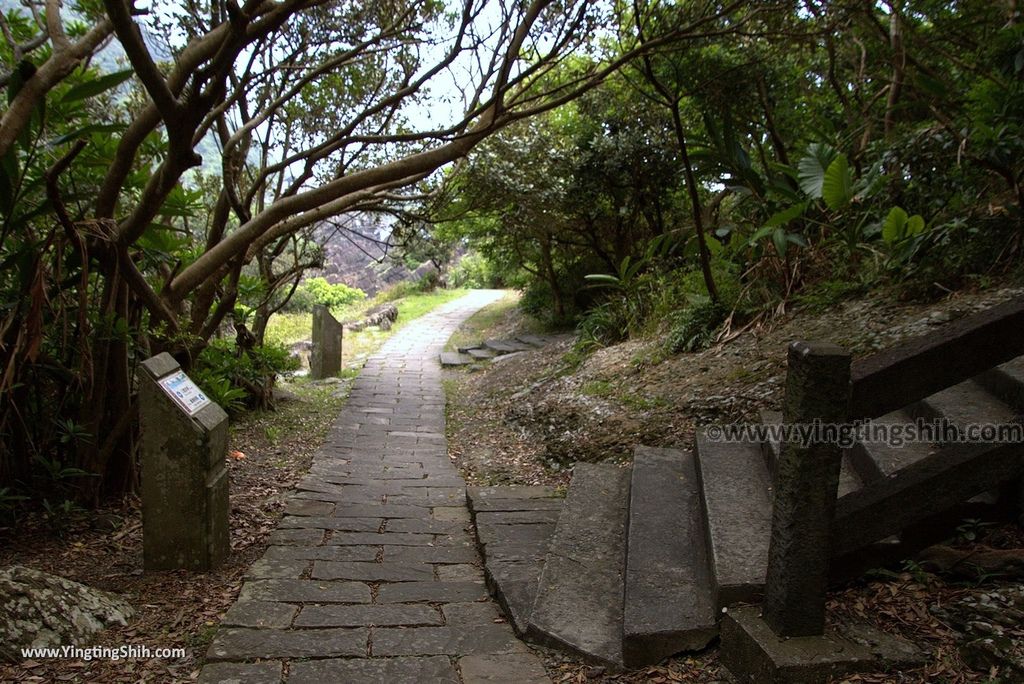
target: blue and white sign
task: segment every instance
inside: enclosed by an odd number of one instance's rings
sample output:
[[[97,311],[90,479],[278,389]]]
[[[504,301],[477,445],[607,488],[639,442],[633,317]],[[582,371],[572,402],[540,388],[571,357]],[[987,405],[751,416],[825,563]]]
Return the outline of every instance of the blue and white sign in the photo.
[[[160,380],[159,384],[168,395],[190,416],[194,415],[201,409],[212,402],[183,371],[179,371]]]

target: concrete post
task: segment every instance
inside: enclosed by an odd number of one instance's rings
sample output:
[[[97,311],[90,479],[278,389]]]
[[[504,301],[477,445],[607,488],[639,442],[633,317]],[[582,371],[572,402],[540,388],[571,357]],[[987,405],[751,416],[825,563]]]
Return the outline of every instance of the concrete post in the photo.
[[[139,376],[142,470],[143,557],[145,572],[178,569],[204,571],[216,568],[230,552],[229,525],[228,475],[225,463],[228,435],[228,418],[222,408],[208,399],[181,370],[179,364],[166,352],[142,362]]]
[[[312,314],[312,347],[310,355],[310,378],[315,379],[322,379],[328,377],[336,376],[341,370],[342,350],[342,325],[331,314],[327,306],[321,305],[315,305]]]
[[[828,440],[829,435],[818,435],[806,445],[790,441],[781,445],[774,488],[774,504],[763,616],[765,622],[780,636],[810,636],[823,634],[825,597],[827,586],[831,523],[834,516],[842,454],[837,438]],[[787,380],[783,416],[786,424],[814,424],[838,426],[848,420],[851,354],[833,344],[817,342],[794,342],[789,347]]]

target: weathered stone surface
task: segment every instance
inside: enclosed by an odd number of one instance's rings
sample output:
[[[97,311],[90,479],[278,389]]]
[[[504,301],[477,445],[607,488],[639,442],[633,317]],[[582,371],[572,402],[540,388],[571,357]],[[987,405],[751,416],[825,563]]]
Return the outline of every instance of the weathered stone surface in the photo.
[[[343,656],[363,656],[366,652],[369,630],[362,628],[354,629],[332,628],[312,630],[253,629],[235,628],[225,628],[218,631],[206,654],[208,662],[254,659],[297,658]]]
[[[467,354],[456,352],[442,352],[439,357],[441,365],[449,367],[468,365],[474,363],[475,359]]]
[[[383,522],[382,518],[333,517],[315,516],[286,516],[279,522],[279,529],[311,528],[353,532],[376,532]]]
[[[371,562],[376,560],[380,547],[374,546],[316,546],[282,545],[269,547],[263,557],[267,559],[282,559],[323,560],[353,562]]]
[[[426,655],[457,655],[507,653],[527,650],[524,646],[505,625],[492,625],[461,627],[381,628],[374,630],[372,645],[372,655],[379,656]]]
[[[314,546],[323,542],[324,536],[324,530],[318,529],[307,529],[296,528],[292,529],[279,529],[272,532],[269,538],[269,543],[274,545],[297,544],[307,546]]]
[[[385,528],[387,532],[402,532],[436,534],[447,534],[460,532],[465,530],[467,526],[466,522],[406,518],[390,520]]]
[[[411,505],[383,504],[349,504],[339,503],[334,513],[335,517],[366,517],[395,518],[423,518],[429,516],[429,508]]]
[[[541,576],[528,630],[530,638],[572,650],[587,658],[616,667],[622,666],[622,642],[623,578],[629,471],[609,465],[579,464],[575,467],[563,510]]]
[[[839,481],[838,495],[842,496],[861,489],[865,480],[871,480],[878,476],[874,473],[863,475],[855,452],[864,445],[859,443],[844,452]],[[762,453],[766,460],[772,481],[774,482],[781,445],[778,441],[770,439],[762,444]],[[761,411],[761,422],[766,425],[774,425],[783,423],[781,412],[773,411]]]
[[[290,626],[294,617],[298,611],[298,606],[288,604],[254,600],[240,600],[235,603],[224,616],[222,624],[229,626],[261,628],[286,628]]]
[[[295,622],[295,627],[347,627],[370,626],[409,626],[442,625],[442,618],[437,610],[427,605],[399,604],[390,605],[345,605],[305,606]]]
[[[476,513],[476,521],[478,525],[490,525],[531,524],[544,523],[553,525],[557,522],[561,508],[560,501],[559,506],[555,508],[547,508],[536,510],[481,511]]]
[[[452,565],[437,565],[435,569],[439,581],[484,581],[484,576],[483,569],[475,565],[463,564],[454,564]]]
[[[717,634],[716,615],[711,581],[708,572],[702,520],[699,514],[699,488],[693,454],[677,450],[636,447],[631,480],[627,562],[623,623],[623,644],[625,663],[631,667],[653,664],[679,651],[703,649]]]
[[[779,634],[785,636],[809,636],[823,633],[831,523],[834,515],[842,462],[842,448],[834,440],[799,444],[790,441],[782,445],[775,478],[772,523],[764,602],[764,619]],[[818,342],[794,342],[789,347],[783,418],[788,425],[807,424],[818,421],[825,425],[840,425],[848,418],[851,354],[833,344]]]
[[[315,660],[293,663],[290,669],[289,684],[373,683],[406,684],[459,684],[460,680],[448,657],[440,656],[419,657],[335,659]]]
[[[550,498],[555,498],[555,488],[547,486],[535,485],[531,486],[505,486],[467,487],[467,495],[475,510],[480,510],[477,505],[480,502],[486,502],[492,500],[527,499]]]
[[[883,441],[859,442],[850,449],[849,456],[853,461],[858,472],[863,475],[866,483],[892,476],[897,472],[937,452],[940,446],[935,443],[914,440],[897,447]],[[892,426],[893,425],[907,426],[915,423],[914,417],[906,410],[899,410],[872,420],[875,424]],[[840,497],[850,492],[845,491],[841,479],[840,488]]]
[[[367,585],[356,582],[274,579],[276,580],[258,580],[246,582],[239,597],[258,600],[297,603],[306,602],[329,603],[370,603],[370,591]]]
[[[279,684],[282,680],[282,666],[280,662],[269,661],[258,663],[212,663],[204,667],[198,680],[199,684]]]
[[[709,554],[716,595],[716,608],[720,609],[735,603],[754,601],[763,594],[771,526],[771,483],[759,445],[753,444],[710,442],[702,431],[697,436],[697,461],[701,483],[701,502],[705,520]]]
[[[478,538],[483,545],[497,544],[502,545],[515,545],[526,544],[535,545],[549,540],[555,532],[555,524],[478,524],[477,529]]]
[[[311,567],[311,562],[303,559],[293,559],[270,558],[264,557],[254,563],[245,573],[245,578],[266,579],[299,579]]]
[[[384,546],[383,557],[384,562],[413,563],[454,564],[474,563],[479,559],[476,550],[470,546]]]
[[[459,659],[459,666],[464,684],[547,684],[551,682],[539,658],[531,653],[482,656],[466,656]]]
[[[379,590],[378,603],[427,602],[456,602],[480,600],[487,597],[487,592],[484,584],[475,582],[405,582],[399,583],[382,585]]]
[[[524,351],[532,349],[531,345],[525,344],[515,340],[486,340],[483,344],[484,347],[500,354],[507,354],[520,351]]]
[[[493,624],[500,621],[500,616],[494,602],[451,603],[440,606],[447,625],[454,626],[460,626],[484,624]]]
[[[312,324],[312,348],[310,354],[310,378],[315,379],[321,379],[338,375],[341,369],[343,327],[331,314],[328,308],[323,305],[317,305],[313,307]]]
[[[1001,400],[1020,411],[1024,411],[1024,356],[1022,356],[984,372],[975,379]]]
[[[228,416],[212,401],[190,416],[159,384],[161,380],[181,370],[176,361],[165,352],[143,361],[138,372],[142,475],[143,565],[146,571],[181,569],[204,571],[218,567],[230,553],[229,525],[228,478],[225,462],[228,434]]]
[[[957,430],[962,432],[966,425],[999,424],[1010,424],[1019,420],[1019,411],[1001,400],[978,383],[970,380],[928,396],[916,407],[919,415],[929,418],[947,419]]]
[[[334,512],[336,504],[332,502],[317,501],[292,498],[287,501],[285,512],[286,515],[297,516],[329,516]]]
[[[328,543],[332,545],[391,545],[414,546],[428,546],[438,542],[434,535],[427,534],[395,533],[343,533],[335,533]]]
[[[17,663],[20,659],[20,649],[24,647],[52,647],[68,645],[84,645],[98,632],[112,625],[126,625],[135,612],[123,598],[67,579],[22,566],[15,565],[0,569],[0,604],[3,608],[3,618],[0,622],[0,658]]]
[[[776,635],[760,615],[760,608],[755,605],[732,608],[722,619],[720,661],[739,682],[755,682],[759,684],[819,684],[860,672],[875,672],[904,667],[913,667],[923,662],[920,652],[913,645],[864,626],[848,629],[846,635],[831,631],[821,636],[783,638]]]
[[[493,351],[479,348],[471,349],[466,352],[469,356],[477,360],[484,360],[491,359],[497,356],[497,353]]]
[[[429,581],[434,578],[433,566],[425,564],[388,563],[372,563],[321,561],[315,561],[312,575],[313,579],[326,579],[331,580],[344,579],[377,582]]]
[[[436,507],[432,509],[431,515],[434,520],[455,522],[468,523],[472,520],[467,509],[462,506],[451,506],[449,507]]]

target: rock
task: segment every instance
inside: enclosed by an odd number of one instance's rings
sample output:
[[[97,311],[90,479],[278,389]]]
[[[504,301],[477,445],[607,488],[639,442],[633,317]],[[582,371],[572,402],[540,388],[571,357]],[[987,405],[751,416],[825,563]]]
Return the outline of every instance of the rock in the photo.
[[[27,647],[57,647],[67,645],[84,645],[96,633],[112,625],[126,625],[134,613],[130,605],[121,597],[60,577],[22,566],[15,565],[0,569],[0,603],[5,618],[0,623],[0,658],[13,662],[20,662],[20,649]]]

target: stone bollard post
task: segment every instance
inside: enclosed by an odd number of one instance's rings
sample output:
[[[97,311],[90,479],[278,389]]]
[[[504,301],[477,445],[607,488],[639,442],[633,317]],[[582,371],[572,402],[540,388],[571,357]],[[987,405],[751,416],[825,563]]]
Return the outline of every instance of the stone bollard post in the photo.
[[[825,598],[827,588],[831,525],[834,514],[841,467],[842,450],[836,439],[813,441],[807,445],[790,442],[782,444],[777,465],[769,556],[763,612],[764,621],[778,636],[791,637],[823,634]],[[788,425],[819,423],[823,426],[844,424],[848,417],[851,355],[836,345],[819,342],[795,342],[790,345],[783,416]]]
[[[342,351],[342,338],[343,330],[342,325],[331,314],[327,306],[323,305],[317,305],[313,308],[312,317],[312,347],[310,355],[310,378],[315,379],[321,379],[338,375],[341,369]]]
[[[228,435],[228,418],[222,408],[208,399],[193,383],[170,354],[162,353],[143,362],[139,375],[142,470],[143,560],[146,572],[176,569],[206,571],[217,567],[230,552],[229,525],[228,475],[225,463]]]

